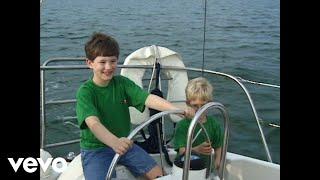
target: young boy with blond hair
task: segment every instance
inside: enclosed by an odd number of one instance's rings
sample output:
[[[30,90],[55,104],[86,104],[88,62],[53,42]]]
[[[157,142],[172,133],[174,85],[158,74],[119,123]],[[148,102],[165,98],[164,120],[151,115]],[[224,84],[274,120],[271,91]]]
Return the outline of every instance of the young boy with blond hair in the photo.
[[[221,154],[221,150],[223,139],[221,128],[216,119],[210,116],[203,114],[200,118],[200,123],[202,123],[209,135],[211,144],[207,142],[207,138],[203,130],[200,134],[196,136],[197,132],[201,129],[200,125],[196,126],[194,138],[196,138],[192,145],[192,152],[198,154],[204,158],[212,153],[212,147],[214,150],[214,166],[217,170],[220,166]],[[213,88],[207,79],[202,77],[198,77],[189,81],[185,90],[187,102],[186,101],[187,105],[196,111],[201,107],[207,103],[213,100],[212,93],[213,95]],[[188,129],[192,119],[186,118],[178,122],[175,133],[174,140],[174,147],[177,152],[178,150],[178,155],[184,154],[186,149],[186,138],[188,131]]]

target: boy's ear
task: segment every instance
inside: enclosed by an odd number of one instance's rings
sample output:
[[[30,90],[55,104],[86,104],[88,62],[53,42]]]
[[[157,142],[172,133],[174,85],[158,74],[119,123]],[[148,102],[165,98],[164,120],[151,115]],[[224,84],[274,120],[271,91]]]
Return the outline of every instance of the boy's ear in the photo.
[[[87,58],[86,59],[86,63],[89,68],[92,68],[92,65],[93,61],[92,61]]]

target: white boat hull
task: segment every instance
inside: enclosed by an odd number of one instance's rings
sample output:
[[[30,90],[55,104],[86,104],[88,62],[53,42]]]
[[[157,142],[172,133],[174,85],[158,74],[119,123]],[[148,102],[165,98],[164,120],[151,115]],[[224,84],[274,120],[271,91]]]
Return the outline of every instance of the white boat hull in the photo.
[[[256,159],[228,152],[226,158],[225,180],[276,180],[280,179],[280,165]],[[68,166],[66,170],[57,177],[57,172],[56,174],[53,170],[51,176],[42,177],[41,180],[57,179],[60,180],[84,180],[84,177],[81,162],[81,157],[79,154]],[[127,169],[127,168],[119,164],[115,169],[117,174],[117,179],[142,179],[140,178],[135,178]],[[157,179],[162,180],[166,180],[177,179],[177,173],[172,173],[172,167],[170,166],[163,160],[164,169],[167,175]],[[159,154],[150,154],[157,162],[160,166],[161,163],[160,156]],[[173,161],[176,155],[176,153],[173,149],[169,149],[169,155],[171,160]],[[199,180],[199,178],[193,178],[190,176],[190,180],[194,179]],[[218,179],[218,176],[213,176],[213,179]]]

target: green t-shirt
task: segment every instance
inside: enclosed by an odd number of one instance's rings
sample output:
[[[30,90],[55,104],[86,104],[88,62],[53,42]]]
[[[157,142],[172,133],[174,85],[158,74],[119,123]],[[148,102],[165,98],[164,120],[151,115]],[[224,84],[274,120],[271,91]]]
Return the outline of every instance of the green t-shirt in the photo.
[[[203,124],[209,136],[211,142],[211,146],[214,148],[222,147],[223,140],[223,136],[222,131],[219,124],[218,124],[217,120],[212,117],[208,116],[207,121]],[[190,119],[182,119],[177,125],[177,126],[174,137],[174,149],[179,152],[179,148],[186,147],[186,145],[188,130],[190,124],[192,120]],[[194,147],[208,140],[207,139],[204,131],[202,130],[192,145],[192,147]],[[197,133],[201,128],[201,127],[198,123],[197,125],[194,132],[194,137],[195,137]],[[204,158],[208,156],[206,156],[200,155]]]
[[[83,84],[79,89],[76,96],[77,98],[76,112],[79,126],[81,130],[81,136],[80,147],[84,149],[95,149],[107,146],[97,139],[85,123],[85,119],[90,116],[94,116],[98,117],[101,123],[113,134],[118,137],[127,137],[130,131],[131,125],[130,121],[129,106],[133,106],[142,113],[145,107],[145,101],[149,94],[129,79],[123,76],[114,76],[106,87],[97,86],[91,78]]]

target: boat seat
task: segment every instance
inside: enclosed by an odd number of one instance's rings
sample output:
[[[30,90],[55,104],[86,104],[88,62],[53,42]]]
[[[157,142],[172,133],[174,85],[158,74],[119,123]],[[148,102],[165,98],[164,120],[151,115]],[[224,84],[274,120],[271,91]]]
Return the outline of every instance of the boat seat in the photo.
[[[81,154],[78,154],[68,165],[68,166],[59,177],[58,180],[66,180],[70,179],[77,180],[85,180],[83,172],[82,164],[81,159]]]
[[[47,166],[49,167],[44,172],[42,168],[40,168],[40,179],[43,180],[56,180],[57,178],[57,177],[61,174],[53,170],[51,166]],[[52,155],[48,152],[43,149],[40,149],[40,157],[44,163],[45,162],[46,162],[48,158],[52,158]]]

